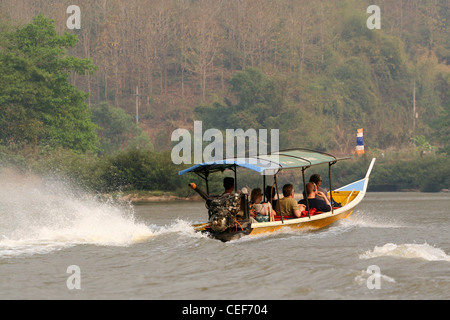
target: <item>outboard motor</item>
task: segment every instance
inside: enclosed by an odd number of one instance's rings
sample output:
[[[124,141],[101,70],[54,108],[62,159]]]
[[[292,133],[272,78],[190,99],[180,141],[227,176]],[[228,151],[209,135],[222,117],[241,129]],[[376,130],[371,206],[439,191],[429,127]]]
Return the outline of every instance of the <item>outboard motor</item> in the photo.
[[[189,186],[199,194],[206,202],[206,207],[208,208],[210,227],[212,231],[220,233],[230,228],[233,228],[237,226],[236,217],[242,208],[245,217],[243,218],[248,220],[248,195],[240,193],[227,194],[217,197],[211,197],[203,191],[194,183],[190,183]]]
[[[210,205],[209,203],[210,218],[209,220],[211,228],[214,232],[222,232],[229,228],[236,226],[236,216],[240,210],[241,204],[241,195],[237,193],[233,194],[226,194],[216,199],[211,200]]]

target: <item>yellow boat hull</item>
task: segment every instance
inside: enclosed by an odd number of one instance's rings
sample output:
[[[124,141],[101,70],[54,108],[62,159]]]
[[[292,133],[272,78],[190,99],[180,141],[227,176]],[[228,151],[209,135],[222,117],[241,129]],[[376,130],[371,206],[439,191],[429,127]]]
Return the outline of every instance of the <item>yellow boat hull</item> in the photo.
[[[266,233],[271,233],[279,231],[279,230],[289,228],[294,230],[305,229],[310,229],[310,230],[323,228],[341,219],[344,219],[350,216],[354,209],[349,210],[338,214],[333,214],[322,217],[319,215],[314,216],[310,218],[303,218],[286,220],[282,223],[277,225],[262,226],[260,223],[258,227],[256,224],[252,224],[252,230],[249,235],[254,235]],[[315,220],[314,217],[320,218]],[[298,222],[294,222],[294,220],[298,220]]]
[[[346,190],[344,191],[332,191],[333,199],[337,202],[342,204],[343,206],[332,211],[318,214],[308,217],[289,219],[284,219],[283,221],[257,222],[251,223],[250,227],[243,230],[238,229],[232,232],[220,233],[211,233],[209,229],[209,223],[198,224],[193,226],[196,231],[208,233],[211,237],[226,241],[239,239],[243,236],[248,236],[272,233],[285,229],[298,230],[302,229],[309,230],[313,230],[323,228],[339,220],[347,218],[353,213],[355,207],[362,199],[364,197],[365,191]]]
[[[365,178],[352,183],[332,192],[332,197],[335,202],[342,206],[331,211],[318,214],[307,217],[288,219],[281,221],[260,222],[246,223],[246,226],[235,230],[227,230],[226,232],[218,233],[211,232],[209,228],[209,223],[198,224],[193,226],[196,231],[208,233],[214,238],[224,241],[234,240],[244,236],[276,232],[283,229],[289,228],[293,230],[306,229],[311,229],[311,230],[323,228],[339,220],[347,218],[352,214],[355,208],[362,200],[366,192],[369,176],[375,161],[373,158]]]
[[[255,223],[251,224],[252,230],[250,234],[253,235],[271,232],[275,232],[284,228],[288,228],[296,230],[299,229],[318,229],[323,228],[339,220],[347,218],[351,215],[356,205],[361,201],[364,196],[365,191],[345,190],[347,191],[333,191],[332,196],[335,201],[342,204],[343,206],[332,211],[319,214],[308,217],[292,219],[286,219],[282,221],[259,223]]]

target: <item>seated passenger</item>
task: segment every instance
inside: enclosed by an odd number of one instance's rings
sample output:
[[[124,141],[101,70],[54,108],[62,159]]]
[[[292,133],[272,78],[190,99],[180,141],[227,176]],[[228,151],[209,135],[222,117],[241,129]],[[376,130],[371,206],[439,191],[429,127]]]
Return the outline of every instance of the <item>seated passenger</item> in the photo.
[[[260,188],[256,188],[252,190],[251,197],[252,210],[250,211],[250,215],[258,222],[267,222],[271,220],[270,218],[272,215],[272,217],[276,214],[272,207],[270,203],[261,203],[263,196],[262,192]]]
[[[321,187],[322,182],[322,178],[321,178],[320,174],[314,174],[312,175],[311,176],[309,182],[312,182],[316,184],[318,190],[326,195],[327,195],[328,200],[331,201],[330,197],[327,194],[327,190]],[[322,197],[320,196],[316,196],[316,198],[322,200]]]
[[[274,199],[275,197],[275,190],[272,186],[268,185],[267,187],[266,185],[265,193],[268,204],[269,203],[273,206],[271,207],[277,209],[277,201],[279,200]]]
[[[315,183],[311,182],[309,182],[306,186],[307,197],[308,201],[309,209],[315,208],[318,211],[326,212],[331,211],[331,206],[329,201],[327,197],[323,192],[319,191]],[[307,202],[306,203],[306,199],[301,199],[298,203],[306,206]],[[318,199],[317,197],[318,196],[322,199]]]
[[[284,216],[291,216],[300,218],[301,216],[301,211],[305,210],[305,205],[301,204],[298,204],[296,200],[294,198],[294,189],[292,184],[285,184],[283,187],[283,195],[284,197],[282,199],[278,200],[281,212],[280,214]]]

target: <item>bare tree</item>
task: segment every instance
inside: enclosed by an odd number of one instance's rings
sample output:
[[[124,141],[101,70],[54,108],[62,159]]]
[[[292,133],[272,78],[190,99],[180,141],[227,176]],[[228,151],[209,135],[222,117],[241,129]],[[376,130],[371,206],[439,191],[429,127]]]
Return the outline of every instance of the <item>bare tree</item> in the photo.
[[[222,0],[214,1],[200,0],[191,8],[190,15],[190,24],[186,36],[186,49],[184,53],[184,58],[186,62],[186,68],[200,77],[201,95],[203,102],[206,98],[207,70],[212,65],[219,47],[219,39],[220,35],[217,21],[217,17],[222,6]]]

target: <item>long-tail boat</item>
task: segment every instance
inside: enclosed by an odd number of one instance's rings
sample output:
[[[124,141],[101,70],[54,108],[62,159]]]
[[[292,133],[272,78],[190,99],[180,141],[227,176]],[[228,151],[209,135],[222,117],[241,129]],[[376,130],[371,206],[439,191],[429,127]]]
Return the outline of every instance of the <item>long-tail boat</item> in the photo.
[[[203,178],[206,184],[206,192],[197,187],[194,183],[189,184],[191,188],[198,192],[207,203],[209,217],[208,222],[192,225],[197,232],[207,233],[210,237],[224,241],[228,241],[238,239],[244,236],[275,232],[283,228],[300,229],[308,228],[312,229],[323,228],[341,219],[349,217],[357,206],[364,198],[367,188],[370,174],[375,162],[375,157],[371,162],[364,178],[337,189],[333,191],[331,180],[331,167],[339,161],[350,158],[339,158],[327,153],[303,149],[290,149],[268,154],[251,157],[227,159],[207,162],[195,165],[179,172],[179,176],[186,173],[194,173]],[[331,211],[323,212],[311,210],[308,205],[301,217],[289,216],[276,216],[268,222],[257,222],[251,218],[248,198],[248,194],[241,192],[214,197],[209,194],[208,177],[213,173],[229,170],[234,171],[235,190],[237,190],[237,168],[244,168],[255,171],[263,175],[263,184],[266,185],[266,176],[273,176],[274,181],[273,185],[279,200],[277,175],[284,170],[301,169],[303,183],[305,187],[305,173],[308,168],[319,165],[328,165],[329,171],[329,191],[327,195],[331,198]],[[279,214],[281,211],[279,206],[275,205],[273,209]]]

